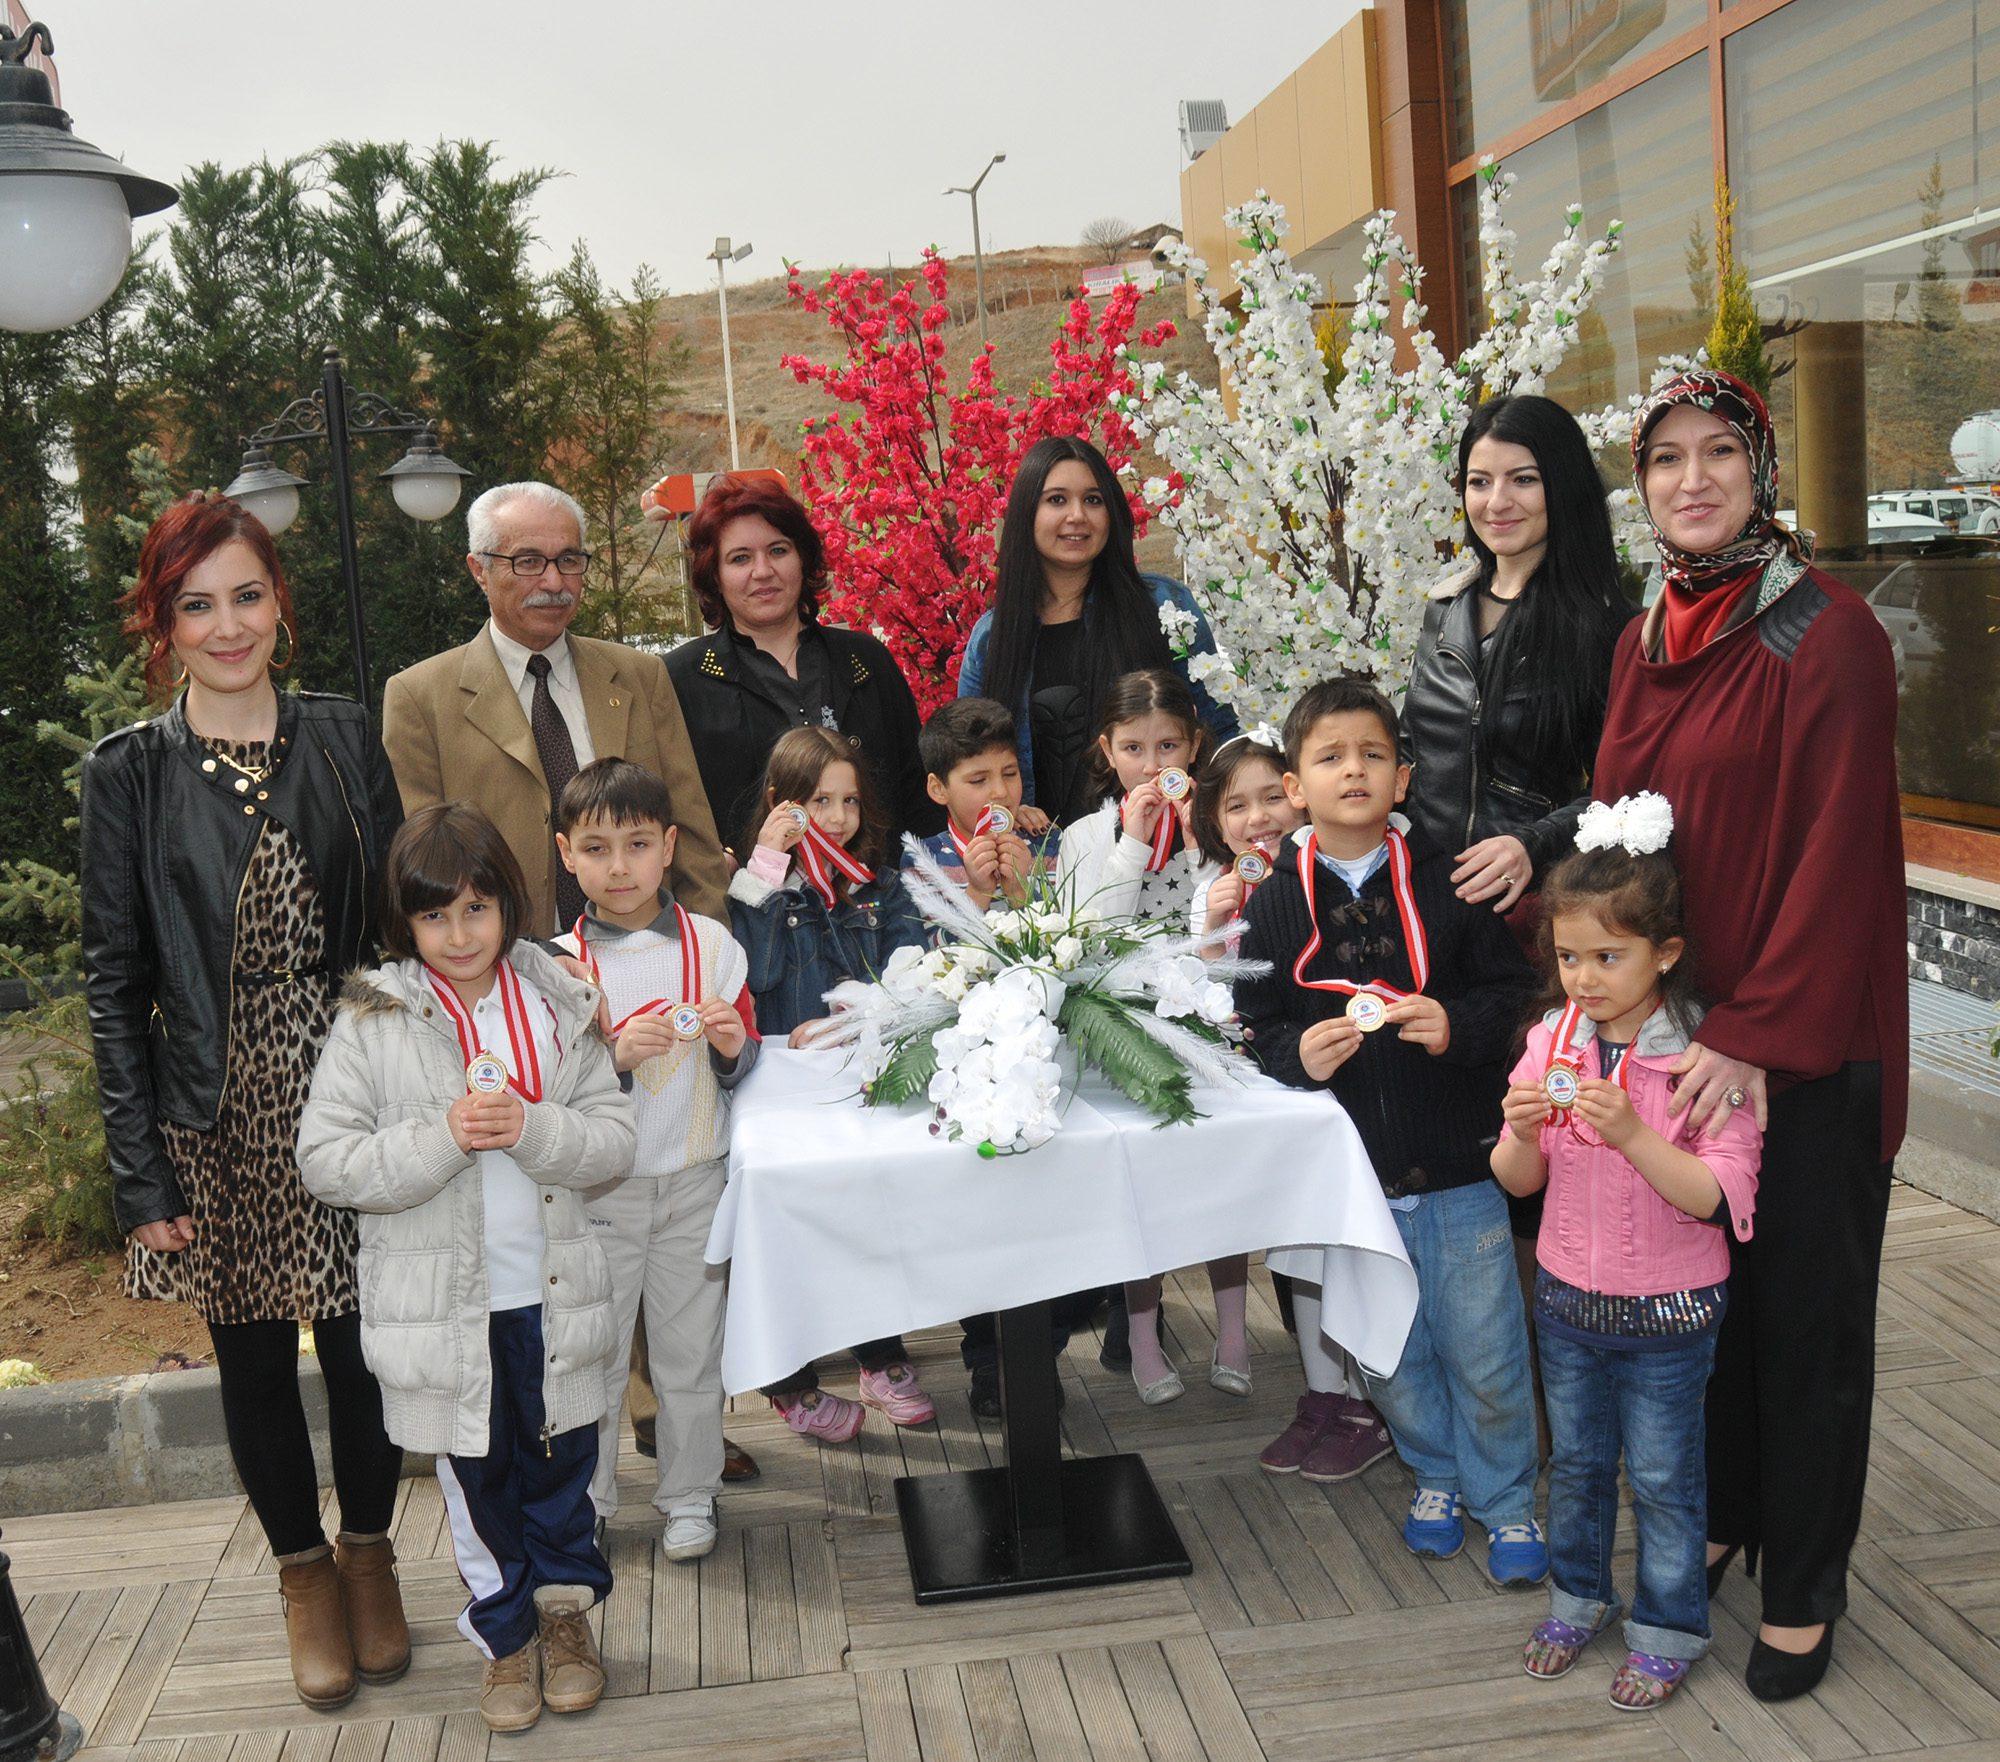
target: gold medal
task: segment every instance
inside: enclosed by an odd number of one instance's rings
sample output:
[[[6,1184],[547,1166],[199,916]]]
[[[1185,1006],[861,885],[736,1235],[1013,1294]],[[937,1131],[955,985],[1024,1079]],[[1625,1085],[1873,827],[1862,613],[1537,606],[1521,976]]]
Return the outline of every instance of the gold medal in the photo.
[[[669,1019],[676,1034],[684,1040],[693,1040],[700,1037],[703,1031],[703,1023],[700,1009],[692,1003],[683,1003],[673,1010]]]
[[[1567,1111],[1572,1108],[1580,1092],[1580,1079],[1576,1070],[1568,1064],[1557,1063],[1550,1066],[1542,1078],[1541,1088],[1551,1107],[1558,1111]]]
[[[1386,1023],[1386,1004],[1380,996],[1371,991],[1359,991],[1351,995],[1345,1007],[1345,1013],[1363,1033],[1374,1033]]]
[[[1177,767],[1170,767],[1161,771],[1155,780],[1161,795],[1170,802],[1177,802],[1186,798],[1191,792],[1193,785],[1192,779],[1186,771]]]
[[[479,1094],[497,1094],[506,1087],[508,1079],[507,1067],[498,1056],[489,1052],[482,1052],[473,1058],[466,1068],[467,1092]]]
[[[794,804],[788,806],[786,811],[801,833],[805,832],[809,823],[809,817],[805,808]]]
[[[980,830],[996,836],[1005,835],[1013,830],[1015,822],[1013,812],[1005,805],[997,802],[988,805],[982,813]]]
[[[1248,886],[1258,885],[1268,878],[1272,871],[1272,862],[1261,849],[1254,848],[1238,855],[1234,864],[1234,872],[1241,881]]]

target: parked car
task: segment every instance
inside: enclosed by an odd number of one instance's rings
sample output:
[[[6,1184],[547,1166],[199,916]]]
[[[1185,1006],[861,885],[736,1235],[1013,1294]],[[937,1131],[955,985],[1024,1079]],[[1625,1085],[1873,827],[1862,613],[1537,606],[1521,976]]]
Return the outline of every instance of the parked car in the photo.
[[[1937,519],[1892,505],[1872,497],[1867,507],[1867,543],[1871,545],[1918,543],[1950,536],[1952,529]],[[1797,528],[1799,524],[1796,510],[1780,508],[1776,517],[1788,527]]]
[[[1870,497],[1871,512],[1878,507],[1896,514],[1911,515],[1939,521],[1954,531],[1967,534],[2000,534],[2000,499],[1977,491],[1944,489],[1884,493]]]

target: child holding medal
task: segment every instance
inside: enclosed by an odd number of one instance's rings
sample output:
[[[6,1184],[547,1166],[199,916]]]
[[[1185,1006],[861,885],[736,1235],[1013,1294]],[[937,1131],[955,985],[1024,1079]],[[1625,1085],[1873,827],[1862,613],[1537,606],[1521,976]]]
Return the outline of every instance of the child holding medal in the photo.
[[[923,848],[977,909],[1021,902],[1034,880],[1054,871],[1060,835],[1042,810],[1023,801],[1023,774],[1017,750],[1015,717],[1000,703],[985,698],[961,697],[935,711],[918,735],[928,796],[946,810],[947,828],[923,841]]]
[[[410,816],[387,851],[381,936],[392,963],[349,978],[301,1120],[297,1157],[306,1187],[324,1201],[359,1211],[362,1346],[381,1386],[387,1432],[403,1448],[434,1453],[461,1575],[472,1595],[458,1625],[485,1657],[480,1710],[491,1730],[526,1730],[544,1710],[579,1712],[597,1704],[605,1683],[586,1613],[611,1590],[611,1573],[596,1543],[590,1488],[614,1358],[606,1258],[588,1228],[581,1189],[627,1171],[634,1155],[633,1117],[597,1023],[598,995],[518,933],[530,910],[519,866],[491,822],[467,803],[442,803]]]
[[[1393,709],[1367,680],[1337,677],[1310,687],[1285,721],[1286,790],[1310,826],[1248,902],[1241,956],[1273,963],[1269,975],[1237,983],[1236,1000],[1253,1050],[1269,1073],[1297,1088],[1328,1088],[1353,1120],[1388,1199],[1419,1282],[1419,1305],[1399,1364],[1368,1376],[1369,1389],[1418,1485],[1402,1530],[1411,1552],[1447,1559],[1463,1548],[1465,1509],[1487,1529],[1487,1572],[1498,1584],[1538,1584],[1547,1574],[1547,1548],[1533,1513],[1538,1464],[1526,1326],[1504,1198],[1489,1174],[1488,1155],[1504,1082],[1504,1057],[1533,977],[1503,920],[1455,895],[1451,855],[1407,834],[1395,809],[1408,787]]]
[[[748,956],[749,980],[764,1033],[785,1034],[791,1047],[806,1047],[826,1015],[825,994],[846,979],[873,979],[899,947],[926,942],[928,932],[888,855],[886,824],[862,753],[840,732],[809,725],[789,731],[772,748],[743,847],[752,854],[730,882],[732,924]],[[899,1336],[855,1346],[860,1369],[859,1403],[823,1391],[812,1365],[763,1390],[795,1433],[824,1442],[846,1442],[856,1436],[872,1406],[897,1426],[927,1424],[936,1414]]]
[[[657,1402],[655,1507],[666,1519],[660,1545],[666,1560],[694,1560],[712,1551],[717,1537],[715,1506],[724,1460],[720,1371],[726,1279],[705,1263],[704,1247],[728,1171],[729,1092],[749,1073],[757,1053],[745,955],[725,924],[681,907],[666,889],[678,835],[667,787],[652,771],[624,759],[606,757],[584,768],[564,788],[557,806],[557,849],[588,901],[587,912],[555,946],[578,960],[602,989],[611,1017],[615,1061],[635,1104],[638,1145],[630,1177],[593,1187],[587,1195],[590,1225],[610,1264],[615,1357],[605,1365],[607,1403],[591,1494],[600,1519],[615,1516],[618,1422],[633,1335],[643,1301],[648,1373]]]
[[[1620,1611],[1611,1573],[1621,1450],[1633,1497],[1638,1546],[1635,1596],[1623,1634],[1629,1650],[1609,1689],[1615,1706],[1645,1711],[1670,1696],[1709,1644],[1704,1404],[1730,1273],[1730,1237],[1750,1239],[1762,1142],[1752,1109],[1731,1109],[1713,1137],[1692,1131],[1689,1112],[1670,1114],[1675,1065],[1701,1020],[1683,926],[1680,883],[1666,851],[1673,815],[1663,797],[1648,793],[1586,808],[1576,831],[1578,851],[1556,867],[1545,888],[1542,939],[1555,1005],[1530,1032],[1503,1102],[1506,1126],[1490,1160],[1497,1179],[1515,1195],[1546,1189],[1534,1302],[1550,1428],[1551,1612],[1528,1640],[1524,1663],[1531,1677],[1561,1677]]]

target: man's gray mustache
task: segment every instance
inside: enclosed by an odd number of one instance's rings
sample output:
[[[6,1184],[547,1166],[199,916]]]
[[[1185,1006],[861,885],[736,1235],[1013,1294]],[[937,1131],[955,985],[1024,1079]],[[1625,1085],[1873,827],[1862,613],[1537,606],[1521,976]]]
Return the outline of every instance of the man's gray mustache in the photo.
[[[521,603],[524,609],[534,609],[568,607],[576,602],[573,594],[556,591],[541,590],[526,595]]]

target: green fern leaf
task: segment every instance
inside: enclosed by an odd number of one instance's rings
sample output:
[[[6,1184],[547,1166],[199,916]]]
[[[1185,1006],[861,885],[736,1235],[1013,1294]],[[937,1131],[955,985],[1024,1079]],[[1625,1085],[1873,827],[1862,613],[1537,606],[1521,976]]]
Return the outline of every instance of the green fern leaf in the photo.
[[[894,1106],[926,1095],[938,1063],[933,1030],[915,1035],[898,1046],[881,1074],[868,1087],[867,1094],[871,1105]]]
[[[1069,993],[1059,1025],[1070,1035],[1085,1062],[1102,1072],[1113,1085],[1165,1123],[1191,1123],[1197,1116],[1191,1100],[1188,1073],[1174,1056],[1138,1026],[1129,1007],[1100,993],[1081,991]]]

